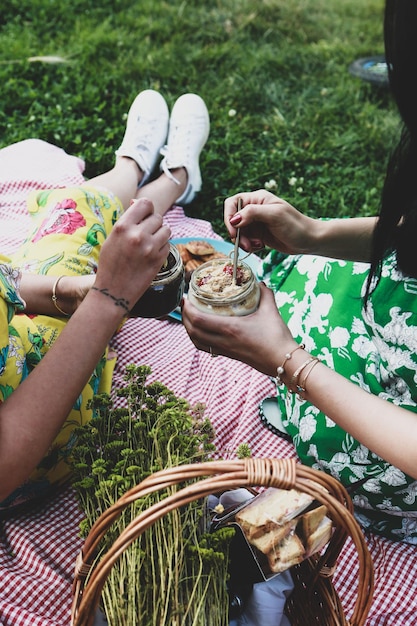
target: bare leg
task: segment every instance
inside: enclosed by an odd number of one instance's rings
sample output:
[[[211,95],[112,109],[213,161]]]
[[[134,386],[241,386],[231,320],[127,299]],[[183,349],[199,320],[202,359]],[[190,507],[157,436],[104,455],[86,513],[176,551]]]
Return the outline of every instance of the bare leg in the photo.
[[[129,207],[131,200],[136,197],[138,185],[142,179],[144,174],[133,159],[121,156],[116,158],[115,164],[113,168],[105,173],[86,181],[83,185],[97,187],[111,192],[119,198],[125,211]]]
[[[167,105],[161,95],[152,90],[145,90],[138,95],[129,110],[128,121],[122,145],[116,151],[117,158],[114,167],[109,171],[92,179],[84,184],[108,190],[117,196],[125,211],[130,205],[132,199],[147,198],[153,202],[155,212],[163,216],[174,203],[185,204],[191,202],[201,186],[201,177],[199,165],[199,155],[208,138],[209,128],[209,115],[204,101],[195,94],[184,94],[175,102],[170,119]],[[158,160],[160,154],[165,155],[160,164],[162,172],[158,178],[148,183],[148,179]],[[169,121],[169,133],[166,137]]]
[[[158,178],[138,189],[134,197],[139,198],[149,198],[153,203],[155,212],[163,216],[181,195],[185,190],[188,178],[186,169],[182,167],[172,170],[173,176],[178,180],[180,184],[178,184],[169,178],[166,174],[162,173]]]
[[[176,199],[184,192],[187,182],[187,173],[185,168],[178,168],[173,170],[173,174],[180,184],[176,183],[163,173],[156,179],[140,188],[137,187],[143,177],[143,173],[134,160],[127,157],[117,157],[115,165],[111,170],[90,180],[82,184],[95,187],[109,191],[116,195],[120,200],[125,210],[129,207],[132,199],[137,198],[146,198],[151,200],[154,204],[155,212],[163,216],[175,202]]]

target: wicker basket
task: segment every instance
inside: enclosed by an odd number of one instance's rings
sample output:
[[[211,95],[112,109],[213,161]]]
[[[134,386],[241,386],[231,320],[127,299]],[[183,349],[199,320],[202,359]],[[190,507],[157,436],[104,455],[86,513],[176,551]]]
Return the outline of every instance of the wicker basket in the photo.
[[[372,600],[373,590],[373,567],[371,558],[361,530],[352,513],[352,503],[344,487],[335,479],[325,473],[297,463],[292,459],[244,459],[232,461],[214,461],[168,468],[153,474],[125,494],[102,514],[91,529],[77,561],[73,590],[72,626],[92,626],[103,587],[112,567],[124,550],[149,527],[172,510],[213,493],[235,488],[257,486],[290,489],[295,488],[310,495],[328,507],[328,516],[333,520],[335,530],[324,554],[311,557],[291,569],[295,585],[294,591],[287,602],[287,613],[292,626],[361,626],[365,624]],[[359,566],[356,603],[352,615],[347,620],[332,581],[337,559],[348,535],[352,538],[357,550]],[[153,505],[141,513],[126,527],[106,553],[96,560],[97,546],[111,525],[129,504],[150,493],[188,481],[193,481],[174,494]]]

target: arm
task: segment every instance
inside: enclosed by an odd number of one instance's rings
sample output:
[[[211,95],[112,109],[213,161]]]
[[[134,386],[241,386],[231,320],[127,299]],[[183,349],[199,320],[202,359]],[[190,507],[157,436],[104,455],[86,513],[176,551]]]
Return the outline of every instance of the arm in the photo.
[[[56,276],[22,273],[20,284],[20,295],[26,303],[26,312],[54,316],[58,316],[62,315],[53,302],[52,297],[54,286],[58,277]],[[69,315],[75,311],[93,284],[95,279],[95,275],[87,275],[83,276],[62,276],[56,286],[55,291],[58,306]]]
[[[244,250],[251,252],[266,246],[290,254],[312,254],[354,261],[369,261],[373,232],[377,217],[324,220],[314,219],[304,215],[284,200],[264,190],[260,190],[249,193],[241,193],[226,199],[224,207],[224,221],[231,238],[235,239],[237,226],[241,229],[240,244]],[[239,197],[242,201],[242,209],[238,213],[237,206]]]
[[[325,221],[315,220],[315,238],[312,254],[339,259],[366,262],[370,261],[371,247],[373,233],[377,218],[375,217],[364,217],[360,218],[334,219]]]
[[[319,362],[308,376],[304,397],[322,411],[341,427],[374,452],[403,471],[417,479],[417,415],[409,411],[370,394]],[[284,362],[285,354],[292,351],[297,345],[277,309],[273,293],[265,285],[261,285],[261,301],[258,311],[245,317],[224,317],[201,313],[186,300],[183,304],[183,322],[194,344],[200,349],[224,355],[239,360],[272,377],[277,376],[277,367]],[[305,362],[309,355],[305,350],[297,349],[286,363],[285,372],[281,377],[284,383],[288,384],[297,368]]]
[[[304,397],[365,446],[396,467],[417,479],[417,414],[373,395],[357,386],[324,365],[320,362],[312,371],[308,378]],[[288,381],[295,369],[308,355],[303,351],[297,350],[300,352],[287,369],[285,380]]]
[[[57,340],[42,360],[25,380],[0,407],[0,499],[4,499],[27,478],[45,454],[66,418],[79,394],[84,387],[113,334],[119,326],[127,312],[145,291],[168,255],[170,230],[162,224],[162,217],[153,214],[153,205],[148,200],[142,200],[131,206],[116,224],[102,247],[99,265],[93,289],[89,291]]]
[[[123,308],[115,306],[109,298],[104,298],[100,293],[92,291],[86,297],[83,303],[72,317],[51,349],[33,371],[0,407],[0,501],[26,480],[45,454],[63,424],[80,392],[85,385],[117,326],[121,323],[124,313]]]

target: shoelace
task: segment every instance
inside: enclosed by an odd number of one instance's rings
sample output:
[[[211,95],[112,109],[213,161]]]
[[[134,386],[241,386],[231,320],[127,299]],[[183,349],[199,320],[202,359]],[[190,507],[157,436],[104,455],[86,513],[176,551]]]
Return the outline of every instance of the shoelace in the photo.
[[[175,131],[170,139],[171,147],[171,152],[175,152],[177,158],[176,160],[180,162],[186,162],[186,158],[182,158],[183,152],[185,157],[187,156],[184,150],[184,135],[179,132],[179,128],[178,125],[175,129]],[[169,179],[178,185],[180,185],[180,181],[174,176],[170,170],[169,160],[169,156],[170,152],[168,144],[167,144],[161,148],[160,153],[164,158],[161,163],[161,166],[163,171]],[[176,146],[174,150],[172,150],[172,145]],[[181,156],[178,159],[178,153]]]

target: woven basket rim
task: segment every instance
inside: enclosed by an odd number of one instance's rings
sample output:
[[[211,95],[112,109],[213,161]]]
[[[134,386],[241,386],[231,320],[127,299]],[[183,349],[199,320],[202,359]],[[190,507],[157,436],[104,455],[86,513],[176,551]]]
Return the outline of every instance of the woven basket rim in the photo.
[[[359,565],[357,594],[355,607],[349,622],[352,626],[364,626],[373,597],[374,573],[372,561],[362,530],[353,515],[353,507],[349,494],[340,482],[325,472],[308,467],[291,459],[247,458],[235,460],[216,460],[167,468],[156,472],[128,491],[114,504],[102,513],[89,532],[77,560],[73,587],[72,626],[91,626],[104,584],[111,569],[125,549],[149,527],[159,519],[176,508],[219,491],[248,486],[296,489],[306,492],[327,506],[329,516],[333,521],[335,528],[333,536],[324,553],[317,561],[315,568],[315,577],[326,576],[333,571],[338,557],[347,537],[351,537],[356,547]],[[98,544],[113,523],[127,506],[146,495],[187,481],[193,481],[139,514],[122,532],[105,554],[97,561],[96,552]]]

